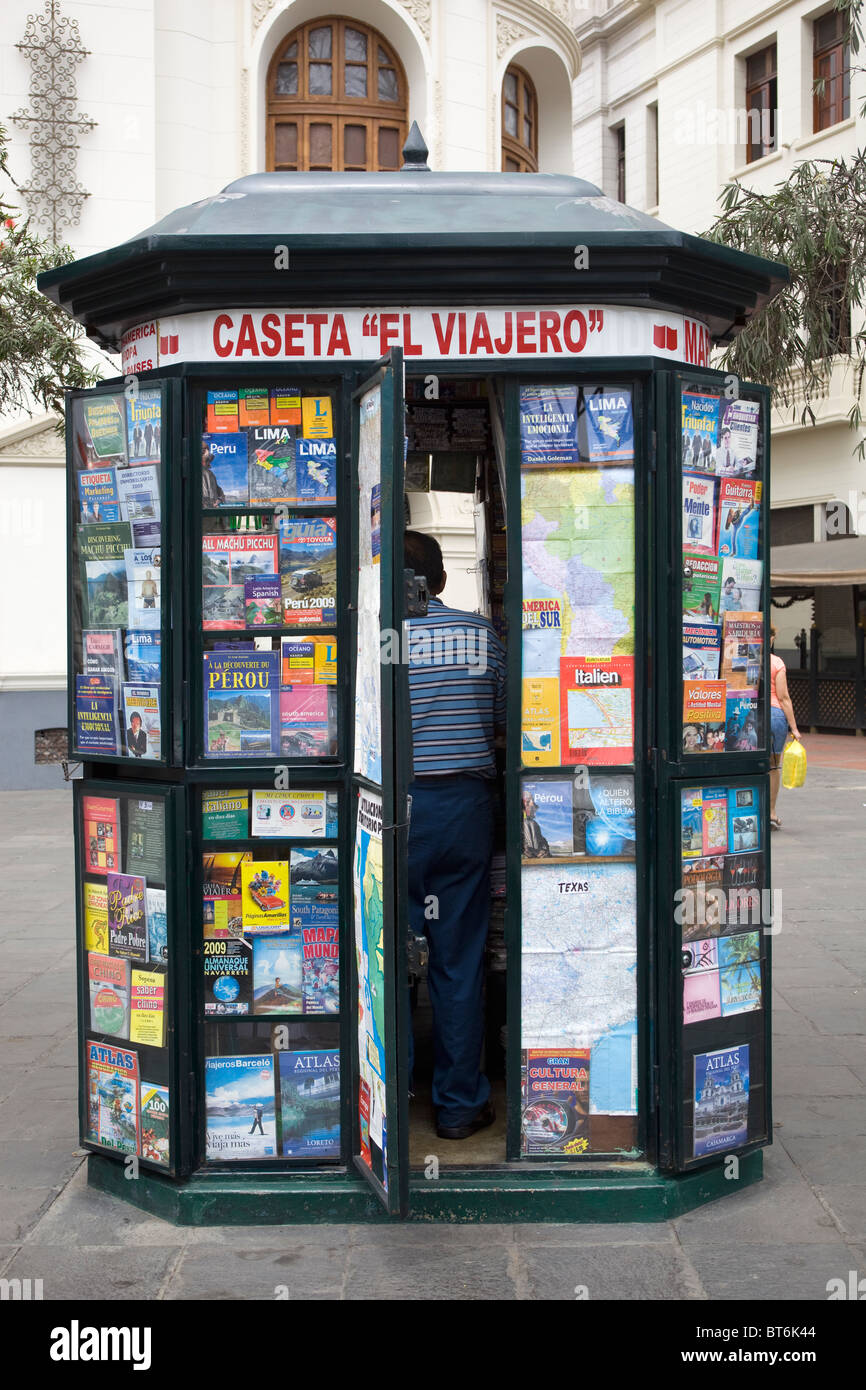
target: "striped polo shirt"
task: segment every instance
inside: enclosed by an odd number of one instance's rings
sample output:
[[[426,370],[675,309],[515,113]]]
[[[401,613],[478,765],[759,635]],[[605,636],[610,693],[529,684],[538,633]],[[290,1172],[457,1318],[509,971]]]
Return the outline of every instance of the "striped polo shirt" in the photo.
[[[409,679],[413,736],[415,777],[467,774],[490,778],[495,777],[494,734],[504,731],[506,704],[506,653],[491,623],[479,615],[449,608],[436,598],[429,599],[427,616],[408,618]]]

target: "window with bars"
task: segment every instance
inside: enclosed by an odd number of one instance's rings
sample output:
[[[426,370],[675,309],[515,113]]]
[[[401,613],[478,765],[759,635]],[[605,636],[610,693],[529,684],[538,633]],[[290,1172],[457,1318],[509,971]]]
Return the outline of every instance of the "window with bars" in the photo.
[[[274,170],[381,171],[399,169],[407,130],[407,83],[401,63],[392,48],[376,30],[354,20],[333,17],[313,20],[293,31],[274,55],[268,74],[267,167]]]
[[[508,172],[538,172],[538,130],[537,99],[534,85],[528,75],[519,67],[512,64],[505,73],[502,91],[502,170]]]
[[[815,21],[813,27],[813,76],[816,86],[813,96],[813,128],[816,133],[850,117],[850,47],[845,41],[845,17],[843,12],[834,10]]]
[[[747,162],[752,162],[763,157],[776,149],[777,75],[777,45],[773,43],[746,58]]]

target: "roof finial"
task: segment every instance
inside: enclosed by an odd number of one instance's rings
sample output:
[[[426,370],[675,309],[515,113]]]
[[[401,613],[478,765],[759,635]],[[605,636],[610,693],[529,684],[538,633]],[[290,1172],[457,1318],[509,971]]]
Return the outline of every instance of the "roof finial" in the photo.
[[[427,157],[429,152],[417,123],[414,120],[402,150],[403,162],[402,171],[410,170],[431,172],[427,163]]]

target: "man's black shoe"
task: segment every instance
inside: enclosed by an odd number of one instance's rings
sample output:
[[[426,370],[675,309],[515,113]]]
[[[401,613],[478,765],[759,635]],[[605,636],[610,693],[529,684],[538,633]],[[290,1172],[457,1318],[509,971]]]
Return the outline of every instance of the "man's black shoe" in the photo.
[[[492,1101],[488,1100],[482,1108],[471,1121],[459,1126],[448,1126],[437,1123],[436,1131],[438,1137],[451,1140],[461,1140],[469,1137],[480,1130],[490,1126],[495,1122],[495,1111]]]

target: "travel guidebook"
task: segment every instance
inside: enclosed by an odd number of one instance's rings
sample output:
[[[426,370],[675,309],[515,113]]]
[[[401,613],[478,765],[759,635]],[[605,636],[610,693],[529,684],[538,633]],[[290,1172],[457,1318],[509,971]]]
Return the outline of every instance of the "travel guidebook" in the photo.
[[[128,629],[125,635],[124,648],[128,681],[150,685],[158,685],[161,679],[161,632],[144,629]]]
[[[170,1167],[170,1116],[169,1091],[167,1087],[142,1081],[140,1085],[141,1099],[141,1157],[164,1167]]]
[[[722,401],[717,395],[683,391],[682,396],[682,471],[715,475],[716,469],[716,449]]]
[[[204,940],[203,964],[205,1004],[205,1016],[232,1017],[249,1015],[252,1010],[252,952],[250,943],[238,938]]]
[[[82,586],[84,598],[83,626],[89,628],[103,627],[124,628],[129,625],[128,589],[125,552],[131,549],[132,540],[129,522],[78,526],[77,533],[79,558],[82,568]]]
[[[728,791],[729,853],[736,854],[758,850],[761,844],[760,823],[760,794],[757,786],[735,786]]]
[[[755,751],[761,742],[759,725],[760,719],[758,694],[756,689],[750,690],[738,690],[726,696],[726,751]]]
[[[297,439],[295,447],[295,504],[336,504],[336,445],[334,439]]]
[[[275,652],[233,653],[204,652],[203,660],[205,756],[210,758],[231,757],[241,754],[269,757],[279,753],[279,654]]]
[[[211,1162],[277,1157],[275,1078],[273,1054],[245,1055],[205,1057],[206,1123],[206,1159]]]
[[[284,756],[305,758],[329,755],[330,751],[329,688],[323,685],[301,685],[282,688],[280,692],[280,751]]]
[[[282,592],[280,575],[275,573],[271,575],[258,576],[244,580],[244,615],[246,628],[282,627]]]
[[[112,678],[89,674],[77,674],[75,678],[75,723],[74,746],[77,751],[92,753],[114,755],[122,751],[117,707],[118,701],[117,686]]]
[[[749,1045],[740,1045],[707,1053],[696,1054],[694,1058],[694,1095],[693,1154],[695,1158],[736,1147],[747,1142],[748,1135],[749,1073]]]
[[[300,930],[302,949],[302,990],[303,1012],[307,1014],[339,1014],[339,930],[335,915],[335,924],[331,926],[302,926]]]
[[[203,874],[202,905],[204,939],[238,937],[243,936],[241,868],[243,864],[252,862],[251,851],[218,851],[204,854],[202,861]]]
[[[278,575],[278,541],[276,533],[247,532],[227,534],[219,532],[202,536],[202,626],[204,630],[245,629],[246,580]]]
[[[104,876],[121,868],[121,845],[119,811],[119,803],[115,798],[90,796],[84,795],[81,800],[82,845],[83,867],[86,873]]]
[[[145,896],[147,917],[149,958],[152,963],[166,963],[168,959],[166,889],[147,886]]]
[[[278,1053],[280,1106],[280,1150],[283,1157],[298,1158],[340,1158],[340,1053],[335,1050],[316,1049],[307,1051],[282,1051]]]
[[[293,931],[308,926],[335,928],[338,924],[338,890],[339,876],[337,848],[312,848],[292,848],[290,852],[290,924]]]
[[[706,857],[728,851],[728,793],[726,788],[714,786],[702,789],[702,828],[703,832],[702,853]]]
[[[252,429],[249,434],[249,457],[248,470],[249,500],[251,505],[292,504],[297,500],[295,453],[297,431],[292,427],[267,427]]]
[[[574,832],[573,797],[571,780],[542,779],[538,780],[524,780],[522,784],[522,858],[527,859],[560,858],[575,853]]]
[[[85,1043],[87,1102],[87,1120],[86,1139],[120,1153],[135,1154],[140,1150],[139,1079],[138,1055],[134,1051],[106,1043],[88,1039]]]
[[[602,387],[591,394],[585,392],[583,399],[587,436],[588,459],[594,463],[631,462],[634,454],[634,438],[631,391],[628,387]]]
[[[720,484],[719,502],[718,551],[720,557],[735,556],[746,559],[756,560],[759,555],[761,482],[756,480],[723,478]]]
[[[202,435],[202,464],[211,470],[217,486],[214,499],[208,504],[219,506],[231,506],[246,505],[249,501],[248,460],[248,442],[246,433],[226,434],[212,433]]]
[[[336,623],[336,586],[337,573],[336,558],[337,535],[335,517],[279,521],[279,571],[281,576],[284,617],[285,624],[311,625]]]
[[[520,386],[520,420],[521,466],[574,466],[580,463],[578,435],[578,387],[560,386]]]
[[[591,1050],[587,1048],[557,1053],[542,1049],[524,1049],[521,1055],[521,1148],[524,1155],[565,1155],[585,1152],[589,1145],[589,1078]]]
[[[269,1014],[298,1013],[302,1012],[302,943],[299,935],[287,934],[273,937],[256,935],[252,942],[253,960],[253,1015]]]
[[[703,855],[703,806],[701,788],[688,788],[681,793],[682,858],[698,858]]]

